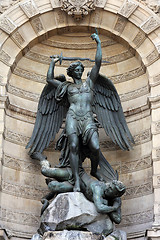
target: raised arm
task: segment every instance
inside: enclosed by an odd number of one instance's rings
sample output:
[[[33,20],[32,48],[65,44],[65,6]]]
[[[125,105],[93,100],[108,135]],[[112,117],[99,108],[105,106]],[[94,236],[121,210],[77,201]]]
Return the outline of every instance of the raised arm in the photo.
[[[55,58],[51,58],[51,62],[47,73],[47,83],[51,84],[55,87],[58,87],[61,83],[62,82],[55,79],[54,78],[54,73],[55,63],[59,61],[59,58],[53,59]]]
[[[94,84],[98,76],[101,65],[102,57],[101,42],[99,38],[98,34],[95,33],[91,35],[91,38],[96,41],[97,45],[97,49],[95,59],[95,64],[92,69],[90,73],[90,78],[93,83]]]

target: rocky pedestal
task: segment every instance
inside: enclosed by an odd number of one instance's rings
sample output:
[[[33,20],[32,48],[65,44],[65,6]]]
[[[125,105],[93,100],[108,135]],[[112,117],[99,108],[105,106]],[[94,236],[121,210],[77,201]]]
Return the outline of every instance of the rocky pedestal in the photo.
[[[43,237],[36,233],[32,238],[32,240],[38,240],[42,239],[49,240],[73,240],[71,239],[78,240],[93,240],[91,239],[97,240],[101,239],[101,235],[103,235],[103,232],[107,229],[107,225],[108,221],[110,222],[109,218],[107,214],[99,214],[96,209],[95,205],[91,202],[87,200],[83,194],[78,192],[60,194],[54,199],[44,212],[41,219],[41,223],[39,231],[43,236]],[[117,230],[110,235],[105,238],[109,240],[116,239],[126,240],[126,233],[122,231]]]

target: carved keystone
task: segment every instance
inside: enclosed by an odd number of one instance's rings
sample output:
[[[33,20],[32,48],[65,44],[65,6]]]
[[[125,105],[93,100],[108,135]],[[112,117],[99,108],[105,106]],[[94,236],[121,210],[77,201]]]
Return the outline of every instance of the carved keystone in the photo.
[[[62,0],[62,5],[61,9],[66,12],[73,17],[74,17],[74,19],[78,21],[82,19],[86,14],[87,16],[89,12],[95,10],[95,0],[83,0],[79,1],[69,0]]]

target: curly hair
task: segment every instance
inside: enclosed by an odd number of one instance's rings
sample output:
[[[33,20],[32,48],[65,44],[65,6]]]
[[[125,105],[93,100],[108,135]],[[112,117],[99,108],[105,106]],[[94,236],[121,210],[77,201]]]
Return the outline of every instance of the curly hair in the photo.
[[[67,75],[70,77],[74,76],[72,74],[75,69],[77,66],[81,66],[82,70],[83,73],[84,69],[84,65],[79,61],[71,63],[69,67],[67,69]]]

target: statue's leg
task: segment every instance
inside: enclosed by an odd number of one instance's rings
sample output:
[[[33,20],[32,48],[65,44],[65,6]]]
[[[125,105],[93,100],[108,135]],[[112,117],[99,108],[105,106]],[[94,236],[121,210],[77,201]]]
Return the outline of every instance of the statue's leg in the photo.
[[[90,139],[89,143],[88,147],[89,146],[91,152],[90,156],[91,162],[91,175],[97,178],[98,180],[103,181],[103,179],[99,173],[97,173],[97,169],[99,161],[100,152],[99,143],[98,133],[95,131]]]
[[[48,187],[51,192],[54,193],[62,193],[69,192],[73,191],[73,187],[72,184],[68,183],[70,182],[64,182],[52,181],[48,183]]]
[[[56,192],[51,192],[49,193],[42,198],[41,201],[41,202],[43,205],[41,209],[41,216],[45,210],[49,205],[49,200],[50,200],[54,197],[55,193]]]
[[[68,180],[70,176],[69,171],[65,168],[52,168],[48,167],[48,168],[43,167],[41,170],[42,174],[47,177],[56,178],[54,179],[62,181],[66,181]]]
[[[75,133],[68,136],[69,141],[70,153],[69,157],[70,161],[70,163],[71,167],[75,182],[74,189],[72,189],[76,192],[79,192],[80,191],[80,187],[79,170],[79,139],[78,137]]]

